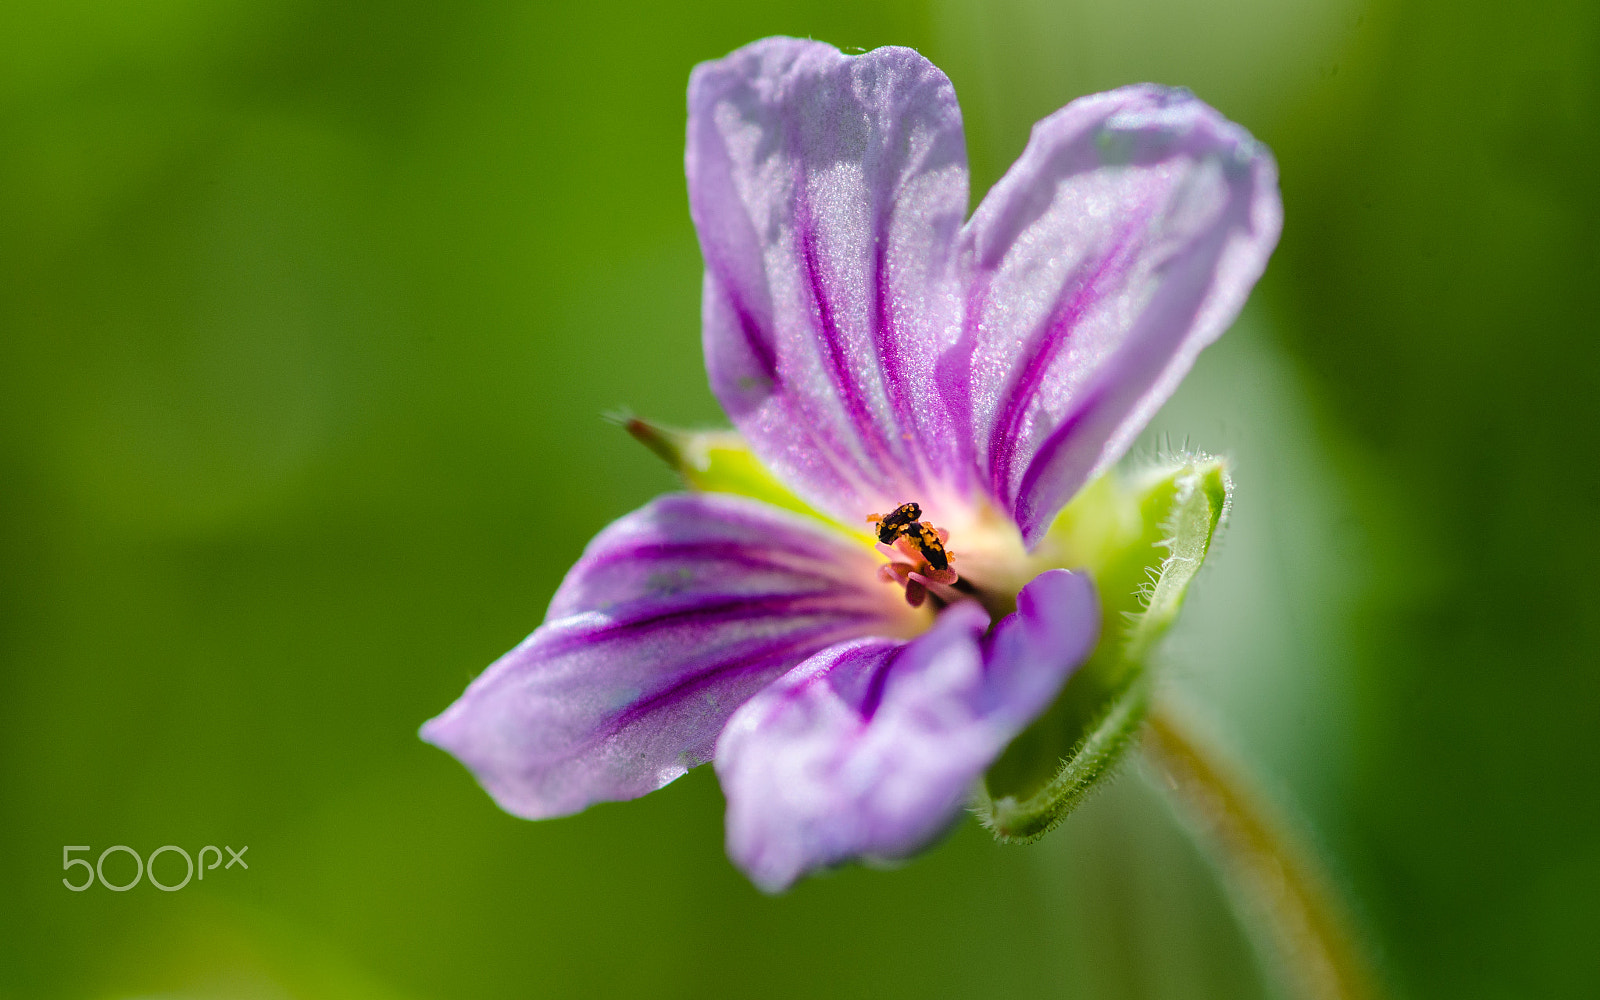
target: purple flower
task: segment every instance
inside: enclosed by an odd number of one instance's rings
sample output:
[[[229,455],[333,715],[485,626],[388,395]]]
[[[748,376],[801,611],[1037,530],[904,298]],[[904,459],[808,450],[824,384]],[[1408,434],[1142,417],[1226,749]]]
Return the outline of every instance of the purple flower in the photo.
[[[686,161],[691,209],[704,255],[704,347],[711,386],[752,452],[820,517],[808,517],[746,497],[709,493],[664,496],[614,523],[595,537],[556,593],[543,626],[486,671],[421,735],[464,761],[503,809],[526,818],[552,817],[653,791],[699,764],[713,760],[726,795],[728,852],[761,888],[776,892],[805,873],[853,859],[904,858],[953,823],[974,784],[1094,649],[1102,618],[1092,582],[1048,538],[1054,516],[1088,481],[1116,461],[1208,343],[1232,322],[1278,238],[1281,210],[1271,156],[1246,133],[1186,92],[1142,84],[1077,100],[1037,124],[1024,154],[965,222],[969,188],[960,111],[948,78],[913,50],[889,47],[851,58],[822,43],[771,37],[692,72]]]

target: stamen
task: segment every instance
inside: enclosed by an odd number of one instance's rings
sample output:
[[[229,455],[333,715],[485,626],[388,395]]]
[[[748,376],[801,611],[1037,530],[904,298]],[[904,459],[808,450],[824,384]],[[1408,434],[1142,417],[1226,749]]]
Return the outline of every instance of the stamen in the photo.
[[[954,587],[937,582],[918,573],[912,575],[908,584],[908,594],[912,586],[919,586],[947,604],[953,603],[961,599],[963,595]]]
[[[925,601],[928,595],[925,585],[913,579],[906,584],[905,596],[908,605],[914,608],[920,607]]]
[[[880,579],[904,586],[907,603],[914,607],[922,606],[930,592],[946,604],[961,597],[952,587],[961,579],[951,565],[954,555],[944,547],[951,535],[947,531],[921,519],[922,510],[917,502],[909,502],[901,505],[888,515],[870,514],[866,521],[877,526],[878,547],[890,560],[878,570]]]
[[[885,582],[894,583],[904,587],[910,576],[914,568],[905,563],[891,562],[880,566],[878,572],[879,578]]]

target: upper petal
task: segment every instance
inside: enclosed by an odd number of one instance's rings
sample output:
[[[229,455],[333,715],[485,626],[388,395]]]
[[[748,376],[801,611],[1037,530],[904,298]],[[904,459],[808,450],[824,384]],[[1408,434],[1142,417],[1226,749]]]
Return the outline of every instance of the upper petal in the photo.
[[[771,37],[696,68],[691,76],[686,161],[691,211],[705,259],[704,344],[711,388],[758,455],[807,501],[847,522],[926,494],[928,483],[949,484],[970,469],[937,383],[936,359],[959,331],[959,296],[953,269],[954,242],[967,206],[967,171],[960,111],[945,74],[912,50],[886,47],[852,58],[817,42]]]
[[[946,361],[951,377],[968,385],[978,475],[1034,544],[1063,504],[1122,453],[1193,363],[1194,357],[1232,322],[1269,257],[1281,228],[1281,208],[1272,156],[1248,134],[1186,91],[1141,84],[1077,100],[1037,124],[1025,152],[985,198],[960,237],[967,285],[962,342]]]
[[[876,580],[877,559],[867,548],[817,522],[736,496],[705,494],[663,497],[610,525],[593,540],[558,590],[544,625],[484,672],[448,710],[422,727],[422,736],[466,763],[503,809],[528,819],[567,814],[598,801],[631,798],[649,792],[708,759],[728,716],[754,692],[822,647],[862,635],[911,635],[927,620],[906,606],[897,589]]]
[[[1050,703],[1070,673],[1091,651],[1098,631],[1097,603],[1088,576],[1052,569],[1022,589],[1017,608],[985,636],[989,616],[974,602],[948,607],[931,630],[908,643],[868,638],[825,649],[763,690],[735,713],[717,746],[716,768],[728,802],[728,853],[762,889],[778,892],[803,874],[853,858],[899,858],[925,846],[955,819],[973,784],[1015,736]]]

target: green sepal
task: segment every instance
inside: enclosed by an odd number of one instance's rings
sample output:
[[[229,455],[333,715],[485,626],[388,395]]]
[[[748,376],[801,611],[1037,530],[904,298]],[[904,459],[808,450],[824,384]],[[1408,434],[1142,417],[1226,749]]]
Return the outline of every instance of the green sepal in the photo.
[[[658,426],[634,417],[621,416],[613,418],[631,435],[664,460],[680,477],[688,488],[695,491],[729,493],[750,497],[843,527],[808,505],[777,480],[753,453],[741,435],[731,430],[686,431]],[[845,528],[849,533],[866,536],[861,528]]]
[[[1146,667],[1153,646],[1177,616],[1187,587],[1200,566],[1228,507],[1231,485],[1223,462],[1206,455],[1132,474],[1109,473],[1090,485],[1060,514],[1036,556],[1059,565],[1086,570],[1094,578],[1102,606],[1102,637],[1088,661],[1072,676],[1054,705],[1017,738],[986,776],[973,810],[1000,841],[1029,842],[1052,830],[1112,772],[1137,735],[1148,706],[1151,681]]]

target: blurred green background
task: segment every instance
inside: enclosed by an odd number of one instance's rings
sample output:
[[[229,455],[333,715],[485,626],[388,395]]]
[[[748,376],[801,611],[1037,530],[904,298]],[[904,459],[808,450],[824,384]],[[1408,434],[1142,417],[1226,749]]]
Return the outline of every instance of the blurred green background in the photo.
[[[1239,326],[1207,354],[1139,450],[1168,436],[1235,457],[1238,504],[1164,657],[1169,675],[1306,823],[1356,907],[1400,997],[1584,997],[1600,990],[1600,575],[1594,571],[1600,480],[1590,448],[1600,413],[1600,7],[1591,0],[1123,0],[623,5],[7,0],[0,15],[0,998],[381,998],[1050,995],[1105,998],[1273,997],[1209,869],[1136,767],[1039,846],[1001,848],[970,823],[900,872],[846,870],[768,900],[724,861],[717,784],[705,769],[646,799],[537,825],[503,816],[452,759],[416,740],[415,729],[536,624],[560,576],[595,530],[671,484],[653,458],[597,416],[619,405],[677,424],[717,422],[698,348],[699,261],[681,179],[685,81],[692,65],[769,33],[808,35],[846,47],[912,44],[950,73],[965,106],[976,197],[1022,149],[1030,123],[1078,94],[1144,79],[1190,86],[1277,151],[1287,218],[1280,250]],[[248,845],[249,871],[220,869],[176,892],[63,889],[61,847]]]

